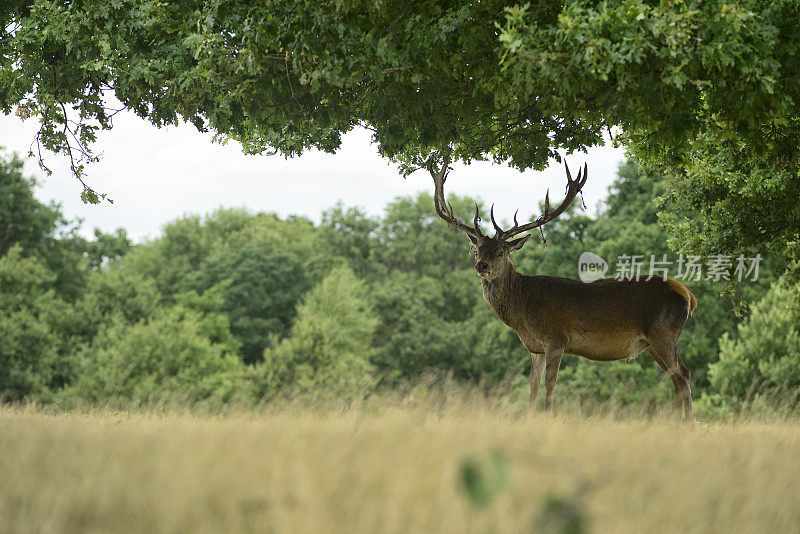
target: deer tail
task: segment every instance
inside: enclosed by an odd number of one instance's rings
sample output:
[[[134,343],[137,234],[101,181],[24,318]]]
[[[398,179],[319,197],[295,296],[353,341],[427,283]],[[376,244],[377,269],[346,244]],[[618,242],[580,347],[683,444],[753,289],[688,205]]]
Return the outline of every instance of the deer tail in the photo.
[[[691,316],[697,307],[698,302],[696,297],[689,290],[685,285],[673,279],[667,279],[667,284],[673,291],[677,293],[687,301],[687,307],[688,315]]]

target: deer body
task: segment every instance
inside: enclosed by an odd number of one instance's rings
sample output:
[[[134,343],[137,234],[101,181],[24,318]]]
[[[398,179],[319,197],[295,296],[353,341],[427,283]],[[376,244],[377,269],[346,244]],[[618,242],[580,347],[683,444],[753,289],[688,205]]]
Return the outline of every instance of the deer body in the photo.
[[[499,319],[515,331],[528,352],[544,354],[548,347],[563,346],[564,352],[596,361],[613,361],[633,358],[651,346],[649,338],[661,331],[682,328],[688,313],[688,302],[673,287],[677,282],[660,278],[628,280],[605,279],[587,283],[572,279],[548,276],[530,276],[518,274],[511,265],[509,275],[500,280],[482,281],[484,298]],[[638,320],[631,322],[631,316]]]
[[[552,407],[553,392],[562,356],[566,353],[602,362],[630,359],[647,350],[672,381],[676,392],[676,408],[688,421],[692,418],[690,373],[679,357],[677,341],[688,317],[696,308],[697,300],[685,286],[671,279],[638,277],[631,279],[602,279],[590,283],[554,276],[530,276],[517,273],[508,255],[522,247],[530,236],[509,240],[514,236],[541,226],[559,216],[573,200],[586,181],[586,166],[574,181],[567,168],[567,194],[563,202],[551,212],[547,193],[544,214],[534,221],[520,226],[514,216],[514,227],[504,231],[491,216],[496,233],[492,238],[483,234],[478,224],[479,216],[477,205],[472,228],[458,220],[444,198],[443,188],[448,170],[446,161],[440,172],[429,169],[435,184],[434,206],[439,217],[468,234],[476,257],[475,271],[481,277],[484,298],[498,318],[515,331],[525,348],[531,353],[530,404],[534,407],[543,374],[546,388],[545,409]]]

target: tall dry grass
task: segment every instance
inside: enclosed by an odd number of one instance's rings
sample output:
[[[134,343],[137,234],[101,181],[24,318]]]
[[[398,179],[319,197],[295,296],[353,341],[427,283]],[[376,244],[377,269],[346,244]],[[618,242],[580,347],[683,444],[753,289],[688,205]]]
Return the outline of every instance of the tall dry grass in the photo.
[[[594,532],[796,532],[800,526],[800,425],[791,422],[682,425],[667,418],[616,413],[589,417],[578,415],[525,415],[520,403],[457,392],[432,393],[420,388],[390,400],[368,399],[354,405],[286,403],[244,413],[194,413],[165,409],[137,413],[92,411],[50,412],[33,406],[0,409],[0,532],[275,532],[279,533],[328,532],[556,532],[577,517]],[[466,469],[480,470],[494,461],[502,463],[503,479],[491,486],[485,506],[470,497]]]

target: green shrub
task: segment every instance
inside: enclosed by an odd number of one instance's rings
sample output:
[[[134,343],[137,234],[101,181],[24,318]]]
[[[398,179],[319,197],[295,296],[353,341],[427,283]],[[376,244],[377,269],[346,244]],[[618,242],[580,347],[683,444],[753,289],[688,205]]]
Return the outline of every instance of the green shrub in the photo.
[[[372,387],[374,383],[369,357],[373,335],[377,322],[371,309],[364,284],[346,267],[337,267],[307,294],[305,299],[298,307],[296,320],[291,329],[289,336],[264,351],[264,363],[260,366],[262,383],[261,392],[268,395],[291,389],[304,393],[327,393],[343,396],[355,396]]]
[[[0,260],[0,398],[15,401],[31,396],[46,395],[54,374],[59,343],[59,337],[52,327],[53,317],[65,309],[67,305],[56,296],[51,287],[56,277],[50,270],[37,259],[23,257],[21,247],[15,244]]]
[[[235,398],[244,399],[250,397],[245,366],[236,355],[238,344],[230,333],[226,317],[218,312],[202,310],[198,303],[203,297],[187,295],[177,304],[156,313],[148,319],[132,324],[117,320],[98,334],[86,354],[81,376],[67,394],[68,398],[96,403],[116,404],[131,401],[142,403],[183,403],[200,401],[227,402]]]
[[[702,404],[710,409],[714,408],[721,413],[763,402],[768,399],[771,404],[791,403],[793,409],[797,404],[797,391],[800,387],[800,287],[783,280],[774,284],[761,300],[754,305],[750,314],[738,327],[738,335],[735,339],[726,333],[720,339],[719,361],[709,366],[710,393],[703,395]]]
[[[596,362],[580,358],[565,356],[555,392],[555,398],[560,402],[568,404],[577,404],[589,410],[596,404],[609,403],[618,406],[634,405],[638,410],[659,405],[671,405],[674,397],[674,389],[672,383],[654,362],[647,352],[639,355],[636,361]],[[542,388],[539,397],[544,397]]]
[[[235,251],[221,250],[205,259],[194,273],[187,276],[186,286],[201,292],[224,282],[224,302],[221,310],[229,317],[232,333],[241,344],[240,354],[246,363],[259,362],[272,337],[282,338],[288,333],[295,315],[296,305],[308,288],[303,266],[292,254],[276,250],[267,245],[246,245]]]

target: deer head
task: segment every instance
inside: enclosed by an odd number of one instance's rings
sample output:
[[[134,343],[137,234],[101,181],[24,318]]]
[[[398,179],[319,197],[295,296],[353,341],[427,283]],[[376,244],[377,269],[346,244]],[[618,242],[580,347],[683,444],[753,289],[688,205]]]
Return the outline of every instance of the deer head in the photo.
[[[569,206],[586,182],[588,170],[586,164],[574,180],[566,163],[567,186],[565,199],[551,212],[548,189],[545,199],[544,212],[536,219],[521,226],[517,220],[517,215],[515,211],[513,227],[503,230],[495,220],[492,207],[490,213],[491,221],[495,230],[495,235],[490,237],[483,234],[478,224],[480,217],[477,203],[472,227],[464,223],[455,216],[453,208],[444,198],[444,184],[450,171],[448,156],[439,171],[434,170],[431,162],[428,169],[435,183],[434,205],[437,215],[449,224],[465,232],[470,240],[476,258],[475,269],[478,275],[488,281],[492,280],[513,268],[508,255],[521,248],[529,238],[531,234],[515,239],[510,239],[520,234],[542,226],[558,217]]]

